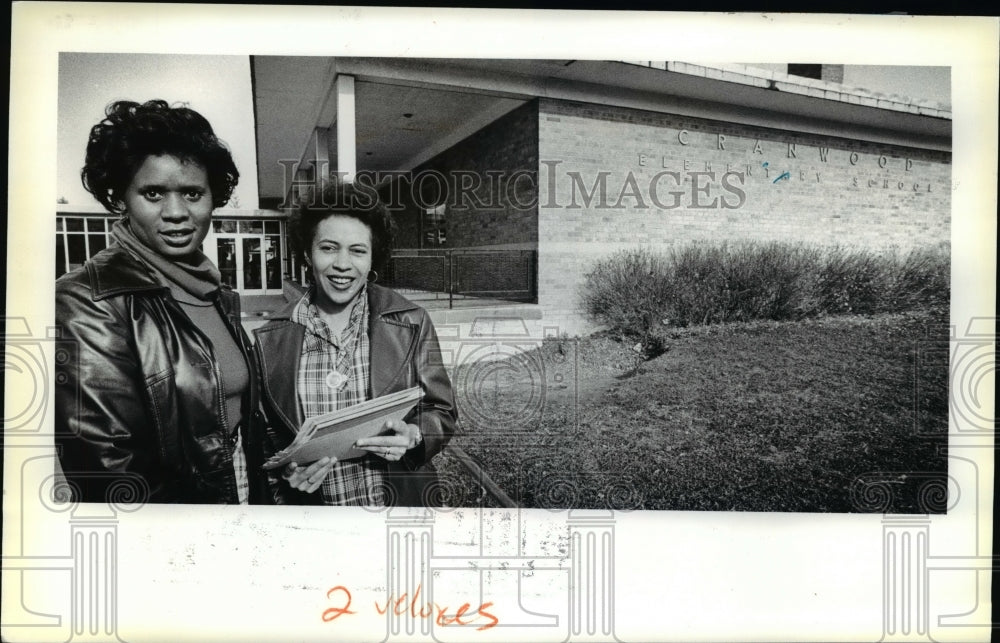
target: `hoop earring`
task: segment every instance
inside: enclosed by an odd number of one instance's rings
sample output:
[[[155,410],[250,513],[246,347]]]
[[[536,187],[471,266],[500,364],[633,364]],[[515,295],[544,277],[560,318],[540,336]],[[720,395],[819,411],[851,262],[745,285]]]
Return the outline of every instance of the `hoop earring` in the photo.
[[[374,273],[375,276],[374,279],[370,279],[370,283],[374,283],[378,281],[378,275],[377,271],[373,270],[370,270],[370,273]]]

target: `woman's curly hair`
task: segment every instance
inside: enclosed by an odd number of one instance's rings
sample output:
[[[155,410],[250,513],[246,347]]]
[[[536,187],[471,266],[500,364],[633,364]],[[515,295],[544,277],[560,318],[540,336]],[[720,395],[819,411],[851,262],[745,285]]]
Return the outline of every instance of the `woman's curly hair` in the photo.
[[[370,229],[372,238],[372,268],[378,272],[387,268],[394,241],[395,226],[390,214],[376,192],[367,186],[357,187],[353,184],[336,181],[329,184],[318,195],[310,195],[289,218],[290,233],[298,259],[304,262],[312,246],[318,226],[326,219],[332,216],[347,216],[358,220]]]
[[[125,193],[147,156],[170,155],[186,162],[194,162],[206,170],[214,208],[227,204],[240,177],[227,146],[216,137],[210,124],[200,113],[185,107],[170,107],[165,100],[151,100],[142,104],[131,101],[117,101],[107,106],[105,119],[91,128],[81,177],[83,185],[110,213],[123,214],[125,210]]]

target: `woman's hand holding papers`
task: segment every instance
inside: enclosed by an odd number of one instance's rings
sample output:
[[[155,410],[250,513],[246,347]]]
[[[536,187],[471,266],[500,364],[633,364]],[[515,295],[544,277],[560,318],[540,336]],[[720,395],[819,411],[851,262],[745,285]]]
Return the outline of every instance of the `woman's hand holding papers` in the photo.
[[[307,493],[311,493],[316,491],[330,472],[337,461],[336,458],[324,457],[306,467],[301,467],[294,462],[287,465],[281,476],[288,482],[291,487]]]
[[[399,461],[407,451],[417,446],[423,440],[418,425],[389,421],[384,426],[385,430],[393,432],[392,434],[360,439],[355,443],[356,447],[381,457],[388,461]]]

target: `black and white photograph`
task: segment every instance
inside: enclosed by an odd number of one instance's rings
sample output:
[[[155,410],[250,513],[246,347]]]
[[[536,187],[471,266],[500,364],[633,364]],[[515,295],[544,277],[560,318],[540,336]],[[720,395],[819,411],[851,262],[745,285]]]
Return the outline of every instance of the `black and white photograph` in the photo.
[[[152,502],[299,502],[548,508],[944,513],[947,507],[948,311],[950,287],[951,153],[950,69],[941,67],[604,61],[284,57],[213,57],[69,53],[60,55],[60,181],[56,262],[56,322],[73,351],[56,392],[57,436],[70,490],[91,502],[124,483]],[[262,460],[287,447],[304,420],[418,384],[424,394],[399,432],[387,428],[377,444],[321,467],[318,457],[265,479]],[[186,150],[214,132],[196,109],[224,109],[235,146],[250,152],[236,168],[226,147]],[[191,75],[228,78],[233,90],[191,84]],[[126,283],[124,273],[151,267],[164,278]],[[171,179],[177,184],[178,214],[163,209]],[[192,353],[214,368],[183,372]],[[333,225],[336,212],[361,224]],[[255,386],[263,399],[248,409]],[[243,332],[221,322],[239,318]]]
[[[557,31],[549,47],[469,47],[492,24],[482,12],[253,7],[253,17],[236,21],[192,7],[172,8],[155,38],[149,6],[122,5],[137,32],[113,45],[101,42],[107,8],[53,13],[45,33],[60,34],[40,58],[50,84],[28,130],[44,131],[55,154],[31,162],[47,169],[31,195],[11,176],[7,386],[21,404],[5,411],[5,515],[19,514],[20,531],[4,537],[5,564],[4,639],[35,640],[102,634],[125,640],[169,640],[181,635],[213,640],[255,632],[306,640],[683,640],[988,638],[991,524],[994,348],[996,159],[996,103],[983,123],[981,69],[953,53],[921,50],[921,37],[957,38],[930,19],[894,36],[912,55],[860,55],[841,46],[810,53],[799,40],[772,53],[738,46],[706,56],[694,39],[660,49],[638,14],[620,14],[641,44],[582,47],[593,25],[584,11],[558,29],[545,11],[536,25],[499,11],[504,31]],[[227,48],[169,44],[166,35],[195,20],[258,35],[271,20],[317,37],[327,24],[342,42],[234,40]],[[350,33],[384,34],[409,19],[450,36],[438,46],[359,46]],[[740,39],[828,28],[820,17],[788,16],[761,30],[735,17],[704,22]],[[997,21],[968,18],[969,49],[982,44]],[[11,109],[11,155],[24,146],[17,102]],[[833,31],[846,41],[870,32],[856,23]],[[30,203],[33,229],[24,236],[19,203]],[[203,600],[222,591],[226,619]],[[36,284],[29,301],[15,298],[24,279]],[[259,613],[245,597],[273,605]],[[693,577],[693,588],[663,587]]]

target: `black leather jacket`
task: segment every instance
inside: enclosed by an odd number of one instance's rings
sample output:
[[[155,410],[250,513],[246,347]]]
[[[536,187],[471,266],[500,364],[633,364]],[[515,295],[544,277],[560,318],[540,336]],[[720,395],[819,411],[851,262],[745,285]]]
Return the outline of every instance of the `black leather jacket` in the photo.
[[[405,421],[419,425],[423,440],[399,461],[388,463],[387,477],[389,504],[403,506],[432,506],[440,504],[441,489],[437,489],[438,476],[430,460],[443,449],[456,430],[457,416],[452,387],[444,367],[436,333],[427,312],[391,290],[368,283],[370,358],[370,381],[373,398],[420,385],[425,393],[421,401]],[[289,318],[295,304],[291,304],[263,327],[254,331],[257,360],[263,371],[264,408],[269,417],[274,447],[283,448],[289,444],[303,422],[296,387],[304,328]],[[304,495],[286,491],[285,500],[293,502],[322,502],[317,492],[305,500]]]
[[[55,430],[61,465],[76,499],[86,502],[117,500],[180,503],[238,503],[238,496],[219,365],[213,356],[211,343],[143,264],[123,248],[115,246],[98,253],[81,268],[59,278],[56,283],[56,322],[67,349],[65,364],[55,378]],[[261,467],[264,456],[263,416],[258,410],[256,371],[251,359],[248,339],[240,323],[239,296],[224,287],[215,304],[242,351],[252,378],[243,399],[241,435],[247,460],[251,504],[271,499]]]

